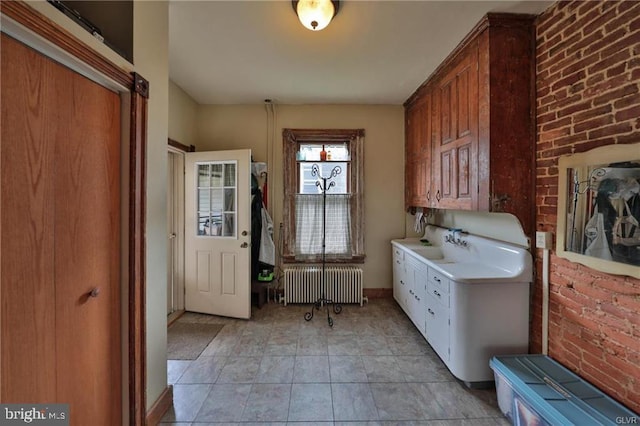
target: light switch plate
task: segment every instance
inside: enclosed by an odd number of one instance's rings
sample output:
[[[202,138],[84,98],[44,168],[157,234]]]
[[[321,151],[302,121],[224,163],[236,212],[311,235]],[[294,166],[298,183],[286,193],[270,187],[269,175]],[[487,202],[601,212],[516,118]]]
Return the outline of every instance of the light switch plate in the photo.
[[[536,248],[545,249],[551,249],[552,247],[552,233],[550,232],[538,231],[536,233]]]

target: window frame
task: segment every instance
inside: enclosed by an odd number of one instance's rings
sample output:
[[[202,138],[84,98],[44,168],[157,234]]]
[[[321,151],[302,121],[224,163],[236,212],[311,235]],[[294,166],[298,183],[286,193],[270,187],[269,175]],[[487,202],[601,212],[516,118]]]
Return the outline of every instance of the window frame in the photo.
[[[364,129],[294,129],[284,128],[283,133],[283,157],[284,193],[283,222],[284,226],[283,257],[284,263],[321,263],[321,254],[318,254],[317,258],[302,260],[295,258],[295,197],[298,192],[299,183],[298,176],[298,162],[295,155],[301,143],[323,143],[328,144],[348,141],[349,145],[350,157],[350,165],[348,187],[352,195],[351,200],[351,256],[337,259],[327,259],[325,263],[364,263],[365,256],[364,247],[364,216],[363,212],[364,204]]]

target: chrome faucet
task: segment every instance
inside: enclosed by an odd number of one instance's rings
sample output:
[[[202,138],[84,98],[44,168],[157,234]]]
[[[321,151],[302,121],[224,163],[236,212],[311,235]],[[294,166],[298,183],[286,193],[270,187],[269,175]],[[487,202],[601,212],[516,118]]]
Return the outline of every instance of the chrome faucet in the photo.
[[[467,241],[462,239],[459,234],[467,233],[462,230],[463,229],[456,228],[454,229],[449,229],[450,233],[450,234],[445,236],[444,241],[448,243],[454,244],[454,245],[463,247],[467,247],[468,245]]]

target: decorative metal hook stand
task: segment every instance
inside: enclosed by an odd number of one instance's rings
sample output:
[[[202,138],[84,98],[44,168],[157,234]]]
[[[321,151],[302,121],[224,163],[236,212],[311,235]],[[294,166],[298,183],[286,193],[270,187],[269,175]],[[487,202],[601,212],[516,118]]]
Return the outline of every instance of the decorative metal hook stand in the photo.
[[[323,306],[326,307],[328,325],[333,328],[333,320],[330,314],[329,305],[333,305],[333,310],[335,314],[340,314],[342,310],[341,305],[326,297],[326,276],[325,272],[326,260],[326,194],[329,189],[335,186],[334,178],[342,172],[341,166],[335,166],[328,177],[322,177],[318,164],[313,164],[311,172],[314,177],[318,176],[318,180],[315,185],[321,190],[323,198],[322,231],[322,261],[321,284],[321,297],[315,301],[310,311],[304,314],[304,320],[309,321],[314,317],[314,310],[320,310]]]

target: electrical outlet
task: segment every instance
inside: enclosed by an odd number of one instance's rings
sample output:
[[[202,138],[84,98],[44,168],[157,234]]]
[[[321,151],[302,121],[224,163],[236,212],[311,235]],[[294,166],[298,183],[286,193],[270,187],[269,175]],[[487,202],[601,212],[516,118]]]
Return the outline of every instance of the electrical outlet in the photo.
[[[551,249],[552,247],[552,233],[550,232],[537,231],[536,234],[536,248],[545,249]]]

